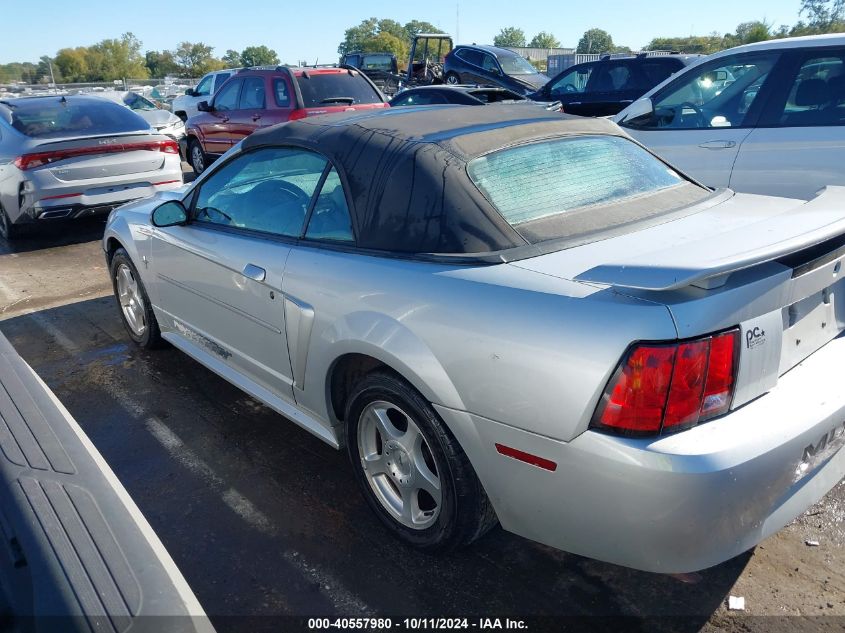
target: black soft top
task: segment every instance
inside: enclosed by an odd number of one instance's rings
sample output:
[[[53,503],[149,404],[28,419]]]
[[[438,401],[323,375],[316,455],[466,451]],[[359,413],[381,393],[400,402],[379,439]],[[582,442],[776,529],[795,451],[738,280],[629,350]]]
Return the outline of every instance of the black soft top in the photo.
[[[481,255],[527,245],[528,241],[504,220],[470,180],[465,166],[471,159],[503,148],[549,138],[571,135],[603,135],[626,136],[616,125],[606,120],[568,116],[522,106],[498,105],[487,109],[464,106],[427,106],[398,108],[384,111],[360,111],[304,119],[259,130],[242,141],[242,151],[264,146],[291,145],[306,147],[325,155],[335,165],[348,193],[358,247],[409,254]]]

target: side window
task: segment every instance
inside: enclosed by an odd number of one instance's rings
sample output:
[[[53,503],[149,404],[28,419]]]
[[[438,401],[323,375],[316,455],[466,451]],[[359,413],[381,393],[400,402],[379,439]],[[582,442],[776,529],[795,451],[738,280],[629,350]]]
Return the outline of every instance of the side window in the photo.
[[[220,88],[231,75],[231,73],[220,72],[216,75],[214,79],[214,90],[215,92],[220,89]]]
[[[642,62],[639,67],[644,84],[640,87],[647,91],[662,82],[674,73],[684,67],[678,62],[667,59],[663,60],[658,58],[656,59],[647,59]]]
[[[599,65],[595,70],[591,81],[589,85],[589,92],[619,92],[634,89],[635,85],[634,76],[628,63],[623,61],[617,62],[609,61]]]
[[[492,55],[487,54],[483,54],[482,61],[482,67],[484,71],[490,72],[494,72],[498,71],[498,65],[495,59]]]
[[[354,242],[350,215],[341,182],[336,170],[332,168],[327,177],[321,190],[311,215],[305,236],[306,238],[344,242]]]
[[[275,235],[297,237],[301,234],[307,210],[327,162],[322,156],[310,151],[291,148],[265,148],[248,153],[236,158],[208,178],[202,185],[195,199],[193,218],[198,223],[242,228],[259,231]]]
[[[242,80],[233,80],[222,87],[220,91],[216,95],[214,101],[214,108],[218,111],[225,111],[236,110],[238,103],[238,98],[240,89],[243,82]]]
[[[276,105],[283,108],[290,107],[290,103],[291,101],[289,88],[287,82],[282,78],[275,78],[273,81],[273,89],[275,97]]]
[[[565,71],[558,79],[554,80],[550,88],[550,93],[552,97],[557,98],[571,94],[583,93],[592,74],[595,64],[582,64],[574,67],[568,71]]]
[[[203,78],[197,86],[195,90],[195,96],[208,96],[211,92],[213,78],[214,77],[210,75]]]
[[[263,77],[247,77],[244,81],[240,97],[238,109],[263,109],[265,106],[265,90]]]
[[[472,49],[461,49],[456,53],[459,58],[468,63],[472,64],[476,66],[481,66],[483,54],[479,51]]]
[[[418,105],[423,105],[444,104],[448,103],[446,99],[436,91],[432,90],[421,90],[419,91],[405,96],[401,103],[397,103],[397,105],[407,106]]]
[[[345,64],[354,67],[359,68],[361,63],[360,55],[348,55],[345,60]]]
[[[845,50],[839,53],[810,57],[803,62],[794,79],[786,102],[778,114],[776,124],[783,127],[814,126],[838,126],[845,125]]]
[[[643,129],[702,129],[724,127],[741,127],[746,123],[747,115],[757,99],[766,80],[779,58],[779,52],[758,53],[735,55],[719,59],[687,71],[653,98],[654,112],[627,122],[627,126]]]

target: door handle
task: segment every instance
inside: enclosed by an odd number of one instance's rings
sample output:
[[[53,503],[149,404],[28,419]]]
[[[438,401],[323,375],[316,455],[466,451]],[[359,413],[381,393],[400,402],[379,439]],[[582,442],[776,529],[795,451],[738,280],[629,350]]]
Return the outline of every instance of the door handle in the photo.
[[[697,146],[701,148],[713,150],[718,149],[725,149],[732,148],[736,146],[736,141],[720,140],[716,140],[702,143]]]
[[[625,100],[620,100],[619,103],[625,104],[629,104],[633,103],[633,100],[629,99]]]
[[[227,116],[222,116],[221,119],[223,123],[225,123],[229,121],[229,117]]]
[[[582,105],[582,102],[578,101],[572,101],[565,105],[575,106],[579,106]]]
[[[259,121],[257,120],[261,119],[261,115],[259,114],[253,114],[252,116],[252,120],[255,121]]]
[[[257,281],[265,281],[266,273],[265,269],[250,263],[249,263],[244,266],[243,272],[244,276]]]

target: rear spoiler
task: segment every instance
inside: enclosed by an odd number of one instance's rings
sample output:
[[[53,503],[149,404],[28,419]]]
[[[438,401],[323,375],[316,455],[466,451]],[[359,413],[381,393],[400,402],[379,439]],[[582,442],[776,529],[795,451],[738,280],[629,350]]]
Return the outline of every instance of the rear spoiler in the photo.
[[[673,246],[595,267],[576,276],[576,281],[604,284],[616,287],[653,291],[670,291],[692,286],[709,289],[724,285],[731,273],[781,258],[812,247],[845,234],[845,186],[827,186],[817,197],[786,212],[765,218],[757,223],[720,234],[717,244],[710,238],[686,242],[683,247]]]

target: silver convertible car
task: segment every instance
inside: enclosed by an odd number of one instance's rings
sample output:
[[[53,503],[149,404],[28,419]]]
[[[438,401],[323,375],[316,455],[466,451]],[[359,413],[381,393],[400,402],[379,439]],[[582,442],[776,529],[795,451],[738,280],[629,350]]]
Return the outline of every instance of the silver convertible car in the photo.
[[[845,391],[842,387],[845,317],[845,190],[831,188],[810,202],[714,191],[699,185],[657,158],[608,121],[567,117],[523,107],[479,108],[437,106],[309,118],[256,132],[232,150],[187,189],[120,207],[109,217],[103,245],[128,336],[145,348],[167,341],[334,447],[347,449],[355,476],[370,507],[392,532],[420,549],[447,549],[474,541],[498,521],[507,530],[567,551],[644,570],[678,573],[706,568],[749,549],[818,500],[845,475]]]

